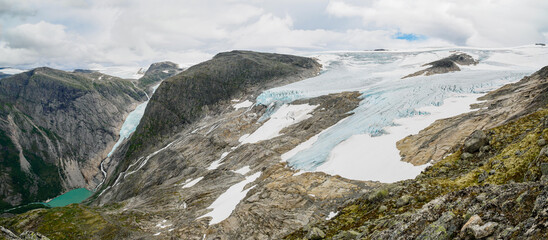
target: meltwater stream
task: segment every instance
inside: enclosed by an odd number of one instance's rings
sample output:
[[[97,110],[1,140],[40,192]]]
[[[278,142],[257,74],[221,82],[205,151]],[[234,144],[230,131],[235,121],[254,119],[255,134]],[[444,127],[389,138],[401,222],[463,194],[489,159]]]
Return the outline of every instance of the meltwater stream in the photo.
[[[135,130],[144,114],[145,110],[150,98],[147,93],[148,100],[142,103],[136,107],[133,111],[129,113],[124,122],[120,130],[119,137],[118,141],[115,144],[111,150],[107,155],[107,159],[112,155],[122,142],[130,136]],[[98,184],[95,190],[99,189],[99,187],[103,184],[106,179],[107,172],[105,170],[103,165],[106,159],[104,159],[100,165],[100,169],[103,175],[103,179],[100,184]],[[156,90],[160,84],[158,84],[153,87],[152,95]]]
[[[468,106],[481,94],[518,80],[548,64],[548,50],[540,47],[519,47],[521,48],[490,50],[482,49],[451,49],[399,52],[345,52],[316,55],[325,67],[319,76],[284,86],[267,90],[257,97],[257,103],[269,106],[279,105],[272,102],[287,103],[297,99],[308,98],[346,91],[360,91],[363,99],[352,115],[315,137],[313,142],[308,143],[286,159],[291,167],[307,171],[322,171],[352,179],[391,182],[415,177],[425,166],[414,166],[400,161],[399,153],[394,143],[400,139],[379,137],[389,135],[398,136],[396,125],[412,124],[418,126],[427,122],[422,128],[437,119],[453,116],[470,110]],[[455,51],[467,53],[480,61],[479,65],[467,66],[460,66],[462,71],[430,76],[421,76],[403,79],[402,77],[425,68],[420,65],[451,55]],[[429,116],[432,112],[432,116],[416,123],[416,117]],[[407,134],[416,133],[421,129],[417,129]]]

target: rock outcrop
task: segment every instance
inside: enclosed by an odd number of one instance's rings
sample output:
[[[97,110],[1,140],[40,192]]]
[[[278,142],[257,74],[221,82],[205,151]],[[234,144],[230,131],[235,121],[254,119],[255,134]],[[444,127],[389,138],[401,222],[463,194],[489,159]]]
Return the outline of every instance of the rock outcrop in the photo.
[[[401,78],[403,79],[411,77],[419,76],[423,75],[428,76],[436,74],[442,74],[450,72],[460,71],[459,65],[475,65],[479,62],[469,55],[464,53],[456,53],[448,57],[432,62],[422,65],[424,66],[431,66],[427,68],[408,75]]]

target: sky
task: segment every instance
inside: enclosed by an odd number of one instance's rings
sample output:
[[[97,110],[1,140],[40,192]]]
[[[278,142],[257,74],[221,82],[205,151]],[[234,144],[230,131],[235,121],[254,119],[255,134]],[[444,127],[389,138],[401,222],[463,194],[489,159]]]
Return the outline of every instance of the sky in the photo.
[[[404,49],[430,47],[462,46],[495,48],[516,46],[548,41],[548,1],[540,0],[323,0],[155,0],[0,0],[0,67],[14,67],[26,69],[41,66],[46,66],[63,69],[87,68],[91,69],[113,66],[145,66],[154,62],[169,60],[185,66],[207,60],[219,52],[237,49],[296,54],[325,51],[387,49]]]

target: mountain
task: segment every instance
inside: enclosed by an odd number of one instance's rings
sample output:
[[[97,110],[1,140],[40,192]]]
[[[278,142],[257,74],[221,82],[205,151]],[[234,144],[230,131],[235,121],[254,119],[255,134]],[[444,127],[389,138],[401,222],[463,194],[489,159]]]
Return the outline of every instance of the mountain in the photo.
[[[546,181],[548,177],[546,89],[548,67],[543,67],[546,51],[534,47],[503,50],[451,49],[404,52],[347,52],[322,54],[316,59],[287,55],[238,51],[220,53],[210,60],[194,66],[163,81],[150,100],[137,129],[108,159],[106,181],[86,203],[59,208],[41,209],[0,219],[0,224],[17,234],[27,231],[38,232],[52,239],[74,238],[95,239],[415,239],[546,238]],[[426,64],[448,59],[461,70],[402,78],[412,72],[420,71]],[[471,57],[453,57],[457,51]],[[462,59],[475,64],[464,65]]]
[[[151,87],[162,80],[166,79],[179,73],[185,70],[181,68],[176,64],[172,62],[166,61],[164,62],[160,62],[151,64],[142,77],[138,79],[137,84],[138,87],[146,90],[148,94],[151,94]]]
[[[1,162],[2,166],[1,195],[2,209],[31,202],[47,200],[68,190],[85,187],[92,190],[103,178],[99,170],[99,165],[117,140],[121,125],[128,114],[140,103],[147,100],[148,95],[137,86],[147,89],[164,79],[180,71],[176,64],[168,62],[152,64],[147,72],[142,78],[135,80],[127,80],[103,74],[97,71],[80,69],[69,72],[47,68],[39,68],[0,80],[0,119],[0,137],[3,157]]]
[[[0,103],[2,107],[0,111],[0,133],[2,152],[2,187],[1,196],[3,207],[13,206],[36,201],[42,201],[74,188],[95,186],[98,180],[94,179],[99,163],[117,138],[117,129],[129,111],[136,103],[146,100],[146,96],[129,81],[98,73],[67,72],[48,68],[38,68],[33,70],[5,78],[0,81]]]

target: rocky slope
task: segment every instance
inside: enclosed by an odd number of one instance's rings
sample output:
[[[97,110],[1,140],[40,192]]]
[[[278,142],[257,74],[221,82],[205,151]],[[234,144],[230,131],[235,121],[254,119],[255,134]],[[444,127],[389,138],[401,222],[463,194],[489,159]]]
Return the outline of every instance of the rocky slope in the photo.
[[[423,65],[423,67],[430,66],[430,67],[402,77],[402,79],[423,75],[428,76],[436,74],[440,74],[457,71],[460,71],[459,65],[475,65],[479,62],[469,55],[465,53],[455,53],[448,57],[432,62]]]

